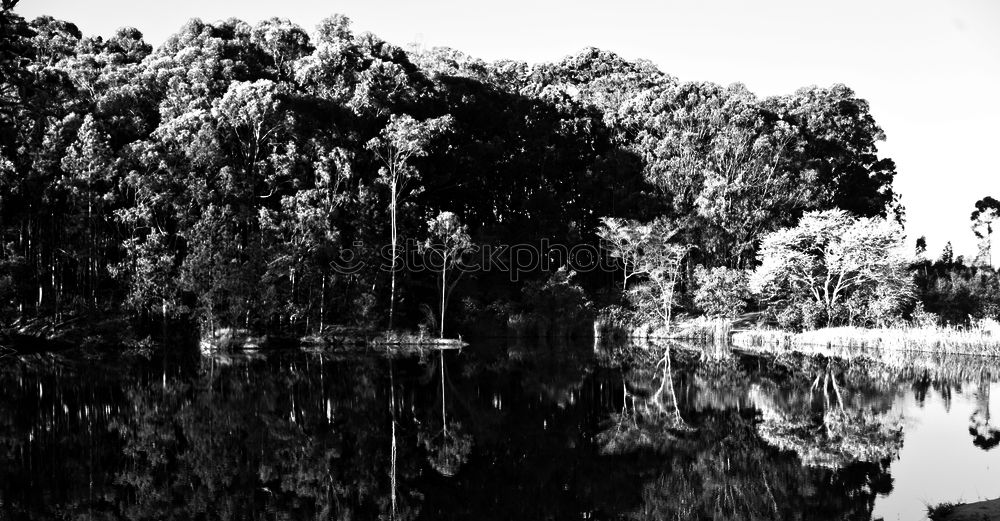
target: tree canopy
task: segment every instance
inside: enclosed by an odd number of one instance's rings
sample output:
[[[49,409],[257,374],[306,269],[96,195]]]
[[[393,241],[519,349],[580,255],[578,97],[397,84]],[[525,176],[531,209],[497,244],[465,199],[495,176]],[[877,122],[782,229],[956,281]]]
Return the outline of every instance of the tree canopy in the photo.
[[[774,304],[774,309],[780,313],[804,313],[823,324],[866,322],[880,322],[890,317],[913,294],[912,279],[906,259],[902,253],[903,234],[900,224],[881,218],[856,218],[841,209],[807,213],[796,227],[776,231],[765,237],[759,254],[760,264],[752,275],[751,286]]]
[[[109,37],[83,35],[74,24],[48,17],[25,21],[5,1],[0,17],[0,318],[4,324],[102,311],[194,317],[206,327],[274,328],[303,333],[333,322],[384,326],[398,305],[401,324],[414,324],[422,306],[440,300],[433,278],[385,265],[384,246],[397,250],[402,238],[422,242],[431,233],[423,223],[448,211],[467,225],[470,242],[477,245],[550,244],[596,247],[602,216],[644,223],[666,218],[677,228],[672,242],[691,246],[685,265],[752,269],[763,236],[796,222],[806,212],[839,208],[864,217],[900,215],[892,184],[894,166],[875,149],[883,136],[863,101],[845,86],[810,87],[782,97],[758,98],[743,86],[679,81],[645,61],[629,61],[607,51],[590,48],[556,63],[486,62],[447,48],[407,51],[367,33],[355,33],[348,18],[335,14],[311,31],[277,17],[252,25],[235,18],[212,23],[193,18],[155,50],[136,29],[124,28]],[[495,270],[463,277],[458,288],[466,321],[525,313],[525,282],[542,286],[561,265],[533,268],[519,281]],[[614,301],[606,274],[568,264],[588,297]],[[338,270],[340,258],[362,269]]]

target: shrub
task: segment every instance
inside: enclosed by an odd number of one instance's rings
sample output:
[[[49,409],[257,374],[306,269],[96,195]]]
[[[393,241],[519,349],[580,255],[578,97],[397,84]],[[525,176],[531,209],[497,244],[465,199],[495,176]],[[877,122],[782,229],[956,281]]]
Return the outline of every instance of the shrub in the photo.
[[[573,280],[575,272],[563,267],[550,275],[544,283],[535,282],[527,284],[523,292],[528,308],[528,312],[514,321],[520,323],[529,322],[534,323],[542,336],[567,336],[585,321],[591,320],[593,316],[593,306],[582,287]]]
[[[751,296],[749,285],[749,274],[743,270],[720,267],[709,269],[699,265],[695,268],[694,275],[695,288],[694,293],[694,302],[698,309],[710,316],[717,316],[734,317],[742,313],[746,308]]]
[[[911,314],[911,322],[915,327],[928,328],[938,326],[940,322],[940,317],[936,314],[925,310],[924,306],[922,302],[918,302]]]

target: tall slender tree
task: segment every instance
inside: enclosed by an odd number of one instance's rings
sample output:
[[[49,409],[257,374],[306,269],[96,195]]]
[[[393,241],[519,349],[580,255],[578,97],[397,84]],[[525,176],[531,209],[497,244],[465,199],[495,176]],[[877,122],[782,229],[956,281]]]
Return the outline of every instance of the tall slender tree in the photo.
[[[448,279],[448,273],[460,265],[462,254],[468,250],[472,244],[466,228],[454,213],[445,211],[428,221],[428,231],[430,236],[425,245],[425,249],[430,253],[434,267],[440,266],[439,293],[439,334],[440,338],[444,338],[445,312],[449,295],[458,279],[449,284]]]
[[[396,275],[400,258],[399,243],[398,209],[401,201],[415,186],[418,173],[412,162],[414,158],[427,155],[430,141],[450,128],[453,120],[449,115],[423,121],[419,121],[408,115],[391,115],[389,122],[382,130],[379,136],[368,141],[367,147],[374,152],[381,164],[378,175],[378,181],[389,188],[389,200],[391,264],[390,269],[390,295],[388,327],[393,328],[396,294]]]

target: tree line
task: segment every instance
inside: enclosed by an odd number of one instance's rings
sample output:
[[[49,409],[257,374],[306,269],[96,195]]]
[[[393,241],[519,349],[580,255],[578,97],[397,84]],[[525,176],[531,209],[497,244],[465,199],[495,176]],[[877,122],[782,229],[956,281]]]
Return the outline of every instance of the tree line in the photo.
[[[347,18],[335,14],[310,31],[286,20],[189,22],[155,50],[131,27],[107,37],[84,36],[73,23],[48,17],[25,21],[6,0],[0,15],[0,322],[8,326],[38,320],[60,321],[90,313],[128,313],[140,319],[189,316],[209,328],[240,327],[307,333],[334,323],[380,327],[411,326],[430,317],[443,330],[445,301],[456,317],[447,327],[572,318],[620,302],[633,268],[643,270],[639,300],[655,303],[653,315],[669,318],[676,304],[664,305],[663,290],[682,295],[677,304],[695,309],[693,288],[755,269],[765,236],[797,224],[804,214],[828,211],[889,223],[902,221],[903,212],[892,186],[895,165],[876,150],[884,136],[863,100],[846,86],[807,87],[788,95],[760,98],[741,85],[680,81],[645,61],[633,61],[593,48],[555,63],[485,62],[446,48],[404,50],[368,33],[356,34]],[[455,244],[600,244],[610,219],[639,226],[671,245],[655,261],[614,273],[536,269],[517,282],[499,272],[416,274],[394,268],[402,239],[435,245],[423,253],[454,255]],[[346,274],[334,266],[347,253],[366,267]],[[379,254],[386,245],[393,252],[388,270]]]

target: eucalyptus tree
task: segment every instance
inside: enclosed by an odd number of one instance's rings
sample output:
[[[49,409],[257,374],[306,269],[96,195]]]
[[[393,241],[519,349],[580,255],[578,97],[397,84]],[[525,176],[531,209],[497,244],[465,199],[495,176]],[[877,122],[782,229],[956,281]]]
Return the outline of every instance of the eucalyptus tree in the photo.
[[[18,316],[33,314],[39,318],[62,312],[64,302],[75,300],[76,294],[72,279],[66,276],[73,269],[72,253],[61,247],[66,238],[70,207],[66,204],[61,159],[67,147],[75,138],[86,108],[79,105],[75,89],[63,64],[72,57],[81,34],[73,24],[43,16],[28,23],[11,11],[15,3],[9,1],[0,12],[0,158],[0,244],[0,279],[10,280],[1,291],[10,293]]]
[[[418,172],[413,164],[414,159],[427,155],[430,141],[448,130],[452,124],[452,118],[448,116],[419,121],[408,115],[392,115],[378,136],[367,142],[366,147],[373,152],[380,162],[378,181],[387,186],[389,192],[390,242],[390,278],[391,282],[388,325],[392,329],[394,317],[396,294],[396,274],[400,257],[399,244],[398,208],[401,200],[413,190],[418,182]]]
[[[662,222],[654,222],[640,261],[640,271],[646,275],[646,281],[631,291],[630,298],[639,307],[654,311],[654,315],[668,330],[671,326],[672,315],[675,304],[677,286],[683,274],[683,261],[689,250],[689,246],[669,242],[675,232],[671,230]]]
[[[280,110],[285,86],[259,78],[266,74],[261,50],[252,42],[250,26],[232,19],[212,26],[193,19],[145,61],[140,83],[147,83],[158,112],[157,127],[128,147],[132,161],[125,185],[133,206],[120,213],[131,236],[128,240],[130,265],[152,271],[153,280],[169,281],[168,287],[156,289],[140,282],[130,293],[132,303],[148,308],[152,304],[168,308],[169,300],[187,291],[199,298],[198,314],[210,324],[216,312],[225,312],[228,321],[249,323],[254,284],[258,283],[263,272],[259,223],[259,207],[272,203],[275,156],[283,152],[285,113]]]
[[[429,237],[424,245],[425,250],[429,252],[432,260],[432,267],[440,266],[439,295],[439,337],[444,339],[444,332],[445,314],[448,298],[459,278],[457,278],[449,284],[448,279],[448,272],[460,267],[463,253],[471,248],[472,243],[466,228],[454,213],[445,211],[440,213],[434,218],[427,221]],[[461,271],[458,276],[462,275]]]
[[[329,262],[341,240],[337,217],[351,196],[345,190],[353,175],[353,155],[349,150],[331,145],[326,140],[317,135],[300,148],[293,148],[294,155],[302,154],[316,161],[303,165],[296,165],[293,157],[285,158],[281,166],[282,175],[298,185],[299,189],[281,196],[279,205],[261,208],[260,215],[263,239],[267,247],[266,256],[268,260],[264,278],[266,300],[269,308],[296,318],[304,318],[309,330],[311,316],[317,316],[319,328],[323,329],[327,315],[330,274]]]
[[[892,161],[878,156],[876,143],[885,137],[869,115],[867,103],[845,87],[803,89],[792,96],[759,99],[739,83],[725,88],[709,82],[655,82],[620,102],[615,113],[607,116],[627,147],[643,160],[643,173],[650,184],[657,189],[670,217],[677,219],[686,240],[698,246],[698,254],[708,264],[741,268],[750,266],[762,235],[793,223],[804,211],[841,207],[865,216],[901,214],[891,184],[895,171]]]
[[[640,224],[636,221],[610,217],[606,217],[601,220],[602,224],[598,229],[597,233],[601,240],[606,242],[606,248],[610,256],[618,260],[623,271],[622,291],[626,291],[628,287],[628,282],[630,278],[638,275],[639,260],[645,240],[649,232],[649,226]]]
[[[309,36],[304,29],[287,19],[272,18],[259,22],[251,31],[251,41],[270,56],[273,62],[277,78],[290,79],[294,73],[294,62],[300,58],[308,54],[311,49]]]
[[[749,267],[764,235],[794,223],[805,211],[843,207],[865,217],[899,213],[891,183],[895,168],[875,147],[882,136],[865,103],[846,87],[810,88],[785,97],[758,99],[743,87],[679,82],[645,61],[632,61],[592,48],[557,63],[534,65],[510,61],[488,63],[445,48],[411,54],[370,34],[355,34],[344,16],[326,18],[311,35],[287,20],[271,19],[253,25],[234,19],[209,24],[195,18],[153,51],[136,29],[124,28],[108,38],[84,37],[73,24],[46,16],[27,23],[12,11],[15,1],[4,0],[0,17],[0,280],[4,320],[18,313],[55,316],[82,304],[123,295],[136,311],[182,312],[197,298],[196,314],[265,327],[323,324],[336,302],[350,319],[372,324],[380,273],[371,268],[348,274],[331,273],[331,258],[348,242],[368,261],[386,226],[378,214],[387,205],[391,255],[389,326],[397,314],[400,236],[430,209],[452,208],[476,234],[476,242],[526,242],[544,238],[564,244],[596,243],[595,229],[614,242],[625,272],[621,287],[651,319],[668,321],[676,286],[693,265]],[[481,275],[483,309],[497,309],[489,299],[532,299],[501,274]],[[601,274],[580,273],[579,298],[607,281]],[[675,235],[658,240],[650,222],[658,216],[674,224]],[[545,280],[544,270],[533,271],[529,284]],[[618,221],[598,222],[601,215],[617,215]]]
[[[91,306],[97,307],[98,302],[97,289],[100,283],[100,271],[108,264],[101,257],[100,252],[103,241],[98,236],[101,230],[106,227],[104,206],[108,202],[115,160],[107,143],[108,137],[98,127],[92,116],[88,115],[78,130],[77,139],[71,144],[62,160],[61,166],[67,174],[64,183],[75,206],[79,205],[86,208],[85,213],[79,217],[84,223],[85,234],[81,241],[81,259],[76,262],[84,266],[83,292]]]
[[[362,52],[359,48],[350,27],[351,21],[342,15],[335,15],[321,21],[312,40],[313,50],[308,54],[297,59],[293,65],[296,84],[315,96],[340,104],[346,104],[353,98],[358,79],[357,75],[362,66]]]
[[[650,223],[624,222],[613,219],[605,219],[605,224],[598,234],[609,239],[603,244],[610,255],[633,267],[630,276],[641,277],[641,282],[630,289],[626,285],[624,290],[642,318],[662,323],[665,328],[670,327],[677,286],[683,274],[682,263],[691,246],[675,243],[677,226],[665,219],[661,218]]]

